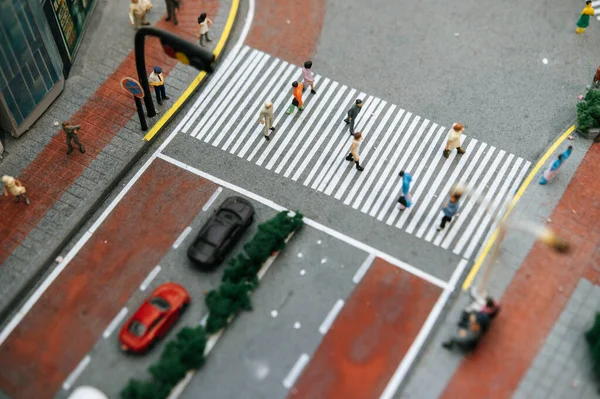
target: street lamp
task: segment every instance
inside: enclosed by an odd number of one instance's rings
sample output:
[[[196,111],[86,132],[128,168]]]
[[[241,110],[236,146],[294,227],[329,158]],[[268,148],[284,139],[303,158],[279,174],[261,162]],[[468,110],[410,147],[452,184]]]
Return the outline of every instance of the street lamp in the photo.
[[[142,27],[137,30],[134,43],[136,67],[139,81],[143,89],[144,95],[144,101],[148,117],[154,117],[156,113],[152,99],[145,66],[145,36],[151,36],[158,37],[166,54],[184,64],[192,66],[201,71],[212,72],[216,56],[208,52],[199,47],[199,46],[169,32],[152,27]]]

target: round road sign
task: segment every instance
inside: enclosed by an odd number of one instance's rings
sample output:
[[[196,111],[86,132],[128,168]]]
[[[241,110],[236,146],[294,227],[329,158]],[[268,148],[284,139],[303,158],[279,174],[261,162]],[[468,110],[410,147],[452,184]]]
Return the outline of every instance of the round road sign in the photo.
[[[121,84],[124,89],[134,96],[139,98],[143,98],[144,96],[143,90],[139,82],[132,78],[128,77],[121,79]]]

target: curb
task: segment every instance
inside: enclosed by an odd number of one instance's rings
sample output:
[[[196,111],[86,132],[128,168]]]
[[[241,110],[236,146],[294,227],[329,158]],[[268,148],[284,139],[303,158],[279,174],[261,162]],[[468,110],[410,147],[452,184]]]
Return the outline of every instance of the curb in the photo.
[[[16,290],[14,296],[0,308],[0,319],[4,328],[8,317],[28,295],[31,290],[36,286],[40,279],[50,268],[62,251],[96,212],[119,184],[136,164],[148,151],[152,143],[151,137],[149,141],[144,137],[143,145],[139,148],[117,175],[106,186],[88,209],[84,211],[74,226],[70,228],[62,240],[56,245],[54,250],[41,263],[41,267]],[[190,97],[206,79],[206,72],[201,71],[176,102],[150,130],[147,135],[153,132],[152,137],[158,133],[176,114],[182,106],[186,104]],[[229,40],[232,28],[236,18],[239,7],[239,0],[233,0],[225,27],[214,52],[217,61]]]

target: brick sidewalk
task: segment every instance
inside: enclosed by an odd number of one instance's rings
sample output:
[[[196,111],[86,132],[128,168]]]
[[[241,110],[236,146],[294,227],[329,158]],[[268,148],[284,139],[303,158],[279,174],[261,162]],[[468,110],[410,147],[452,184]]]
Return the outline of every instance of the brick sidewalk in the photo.
[[[144,148],[143,136],[138,123],[133,100],[120,88],[120,80],[125,76],[137,77],[133,52],[133,29],[128,28],[127,5],[105,2],[99,2],[71,76],[67,81],[65,91],[28,133],[16,142],[8,144],[8,155],[0,162],[1,174],[13,174],[25,184],[31,201],[30,207],[4,198],[0,200],[0,289],[0,316],[6,315],[14,297],[27,288],[44,269],[49,258],[64,245],[65,239],[101,198],[103,192]],[[196,42],[197,16],[202,12],[207,12],[215,23],[212,30],[217,38],[228,14],[229,1],[212,0],[204,3],[185,1],[181,7],[178,27],[164,21],[164,3],[157,1],[149,19],[159,21],[154,25]],[[149,38],[146,42],[146,65],[149,72],[154,65],[161,65],[167,77],[166,82],[167,92],[172,99],[163,108],[158,105],[158,111],[166,110],[198,73],[193,68],[182,66],[164,54],[157,39]],[[80,138],[86,149],[85,155],[76,151],[66,156],[65,134],[52,124],[67,119],[82,126]],[[221,3],[225,3],[227,9],[221,12]],[[104,40],[98,40],[100,34]]]
[[[600,201],[597,194],[600,190],[600,183],[595,173],[600,162],[600,145],[593,145],[588,151],[561,199],[551,215],[549,225],[562,236],[573,244],[573,252],[565,256],[553,253],[540,243],[536,243],[515,275],[501,299],[502,311],[480,346],[471,358],[463,360],[445,390],[443,398],[469,397],[488,398],[505,398],[512,397],[542,347],[582,278],[596,285],[600,284]],[[575,332],[560,336],[564,340],[582,341],[585,328],[581,327],[592,320],[583,320]],[[579,372],[582,379],[593,378],[585,367],[589,367],[589,362],[579,362],[584,366]],[[549,387],[546,391],[550,398],[554,383],[551,378],[547,383]],[[531,397],[532,392],[520,392],[525,397]]]

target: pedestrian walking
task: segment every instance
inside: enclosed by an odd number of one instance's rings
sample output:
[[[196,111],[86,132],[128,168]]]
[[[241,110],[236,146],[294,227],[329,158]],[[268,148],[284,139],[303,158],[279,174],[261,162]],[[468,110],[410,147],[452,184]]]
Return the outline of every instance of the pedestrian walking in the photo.
[[[473,351],[477,346],[487,328],[489,327],[490,319],[488,315],[482,312],[464,312],[458,324],[458,330],[456,336],[442,343],[442,345],[445,349],[452,350],[455,346],[464,352],[468,353]]]
[[[448,135],[447,143],[445,148],[443,152],[443,157],[448,158],[451,151],[456,149],[458,154],[464,154],[465,150],[461,147],[460,138],[461,135],[464,131],[463,125],[459,123],[454,123]]]
[[[213,25],[213,22],[208,18],[206,13],[202,13],[198,18],[199,30],[198,36],[199,40],[199,44],[204,47],[203,40],[204,38],[208,42],[212,42],[208,35],[209,29],[209,25]]]
[[[178,25],[178,21],[177,16],[176,9],[179,10],[180,4],[180,0],[165,0],[166,4],[167,12],[167,18],[164,20],[167,21],[173,20],[174,25]]]
[[[576,34],[582,34],[589,25],[590,17],[591,16],[595,15],[595,11],[592,5],[592,0],[587,0],[585,4],[586,4],[582,11],[579,19],[576,24],[577,28],[576,29]]]
[[[148,77],[149,84],[154,87],[156,98],[159,105],[163,105],[163,100],[168,100],[171,98],[166,95],[166,90],[164,86],[164,78],[162,69],[158,66],[155,66],[152,73]]]
[[[302,70],[303,79],[304,91],[310,84],[311,90],[311,94],[316,94],[315,88],[314,85],[314,77],[313,73],[311,69],[313,64],[312,61],[309,60],[304,63],[304,66]]]
[[[22,183],[18,180],[13,177],[6,175],[2,176],[2,181],[4,185],[4,196],[8,198],[9,194],[15,197],[15,202],[20,202],[21,198],[23,198],[26,205],[30,205],[30,200],[25,194],[26,190]]]
[[[446,223],[450,223],[454,216],[458,216],[458,211],[460,207],[460,199],[464,192],[463,187],[454,187],[451,191],[449,195],[448,199],[444,205],[442,211],[444,215],[442,218],[440,226],[436,230],[440,231],[445,228]]]
[[[79,140],[77,133],[82,127],[79,125],[71,125],[69,122],[65,121],[62,124],[62,128],[66,135],[66,143],[68,147],[67,156],[71,154],[73,150],[72,141],[74,141],[76,145],[78,145],[79,149],[81,153],[85,153],[85,149]]]
[[[398,174],[402,179],[402,194],[398,200],[398,208],[401,210],[408,208],[412,205],[412,196],[410,193],[410,184],[412,180],[412,176],[408,172],[402,171]]]
[[[294,107],[297,107],[300,112],[304,109],[302,98],[303,88],[303,84],[296,81],[295,80],[292,84],[293,89],[292,94],[293,94],[293,98],[292,103],[286,112],[286,114],[290,114],[294,112]]]
[[[546,184],[554,178],[557,174],[559,169],[564,161],[571,155],[573,148],[574,147],[570,146],[563,153],[559,154],[558,158],[552,163],[551,167],[547,169],[543,172],[539,183],[542,185]]]
[[[265,102],[263,107],[260,112],[259,117],[259,122],[264,125],[263,134],[266,140],[270,140],[269,134],[276,130],[273,126],[274,114],[273,104],[270,102]]]
[[[358,132],[354,133],[354,137],[353,141],[351,145],[350,153],[344,158],[348,161],[354,161],[358,171],[363,171],[364,169],[359,163],[360,158],[359,155],[359,151],[360,145],[362,141],[362,133]]]
[[[364,102],[360,99],[356,99],[355,104],[348,110],[347,117],[344,121],[345,123],[349,124],[349,130],[350,134],[354,134],[355,124],[355,120],[359,113],[362,107],[363,103]]]
[[[129,7],[129,13],[130,25],[135,27],[136,30],[141,26],[147,26],[151,24],[146,21],[146,15],[148,10],[146,5],[143,0],[131,0]]]

